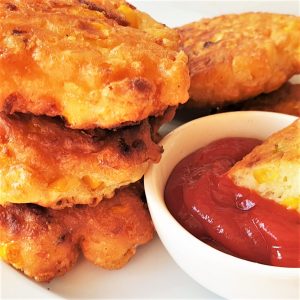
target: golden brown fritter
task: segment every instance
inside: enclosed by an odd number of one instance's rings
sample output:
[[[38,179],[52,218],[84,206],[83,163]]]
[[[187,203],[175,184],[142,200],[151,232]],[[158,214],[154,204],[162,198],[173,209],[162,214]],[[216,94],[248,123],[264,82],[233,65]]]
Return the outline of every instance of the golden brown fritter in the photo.
[[[300,117],[300,84],[292,84],[288,82],[278,90],[275,91],[269,94],[264,94],[260,95],[253,99],[250,99],[241,104],[240,110],[248,110],[271,111],[275,112],[288,114],[293,115]]]
[[[243,186],[255,191],[262,196],[274,200],[280,204],[290,208],[297,209],[300,213],[300,124],[300,118],[298,120],[282,130],[272,135],[262,144],[258,146],[233,167],[228,173],[229,177],[239,186]]]
[[[279,88],[284,83],[294,74],[300,73],[300,17],[296,16],[264,13],[245,13],[220,16],[210,19],[205,19],[185,25],[178,29],[182,39],[183,47],[189,57],[189,65],[191,80],[190,96],[193,100],[188,104],[192,106],[211,107],[232,103],[254,97],[262,93],[268,93]]]
[[[125,265],[135,253],[138,246],[147,243],[153,238],[154,230],[149,214],[145,206],[140,200],[140,193],[132,186],[118,191],[112,199],[105,200],[95,207],[91,207],[84,205],[58,210],[47,209],[33,204],[23,204],[11,205],[6,207],[0,206],[0,257],[8,263],[38,281],[48,281],[67,272],[76,262],[81,250],[86,258],[98,266],[108,269],[118,269]]]
[[[62,116],[70,127],[79,129],[104,128],[115,128],[153,116],[159,115],[169,106],[175,106],[186,101],[188,97],[189,80],[187,62],[187,58],[183,51],[178,51],[179,37],[175,31],[155,21],[148,15],[139,11],[122,0],[63,0],[59,1],[49,0],[0,0],[0,110],[10,113],[16,112],[29,113],[37,115]]]
[[[150,125],[145,121],[139,125],[132,126],[115,131],[96,130],[89,132],[74,130],[65,127],[62,121],[46,117],[38,117],[26,115],[14,115],[8,116],[0,113],[0,205],[11,203],[34,203],[45,207],[60,208],[77,204],[96,204],[104,197],[113,197],[114,190],[120,187],[139,180],[145,173],[150,162],[156,162],[160,159],[162,148],[152,141]]]

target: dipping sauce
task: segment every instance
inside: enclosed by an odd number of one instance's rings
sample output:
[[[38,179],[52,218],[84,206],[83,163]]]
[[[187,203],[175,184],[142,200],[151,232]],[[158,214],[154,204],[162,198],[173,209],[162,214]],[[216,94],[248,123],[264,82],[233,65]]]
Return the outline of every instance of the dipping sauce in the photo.
[[[219,250],[244,259],[264,264],[286,267],[300,267],[300,214],[295,210],[289,210],[272,200],[263,198],[251,190],[236,186],[225,173],[237,162],[262,142],[256,139],[236,137],[238,138],[227,138],[218,140],[196,151],[179,162],[170,175],[165,190],[165,202],[170,212],[180,224],[196,237]]]

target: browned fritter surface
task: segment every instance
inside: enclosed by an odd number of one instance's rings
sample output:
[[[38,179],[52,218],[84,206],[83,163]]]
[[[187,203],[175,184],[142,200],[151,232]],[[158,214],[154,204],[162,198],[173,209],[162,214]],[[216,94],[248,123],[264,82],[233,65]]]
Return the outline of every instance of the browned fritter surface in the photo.
[[[204,107],[213,107],[236,102],[257,96],[262,93],[268,93],[279,88],[284,83],[294,74],[300,73],[300,17],[296,16],[264,13],[245,13],[220,16],[210,19],[205,19],[185,25],[178,29],[182,39],[183,47],[189,58],[189,66],[191,79],[190,96],[192,100],[188,105]]]
[[[266,111],[270,111],[288,114],[293,115],[300,117],[300,84],[295,84],[287,83],[279,89],[269,94],[263,94],[253,99],[248,100],[240,105],[240,110],[253,110]]]
[[[183,51],[178,51],[179,37],[176,31],[156,22],[148,15],[139,11],[122,0],[63,0],[59,1],[49,0],[0,0],[0,110],[10,113],[16,112],[31,113],[37,115],[62,116],[70,127],[79,129],[104,128],[114,128],[161,114],[169,106],[175,106],[186,101],[188,97],[189,80],[187,62],[187,58]]]
[[[111,197],[115,189],[138,180],[143,176],[151,162],[156,162],[160,159],[162,148],[152,141],[151,134],[151,128],[147,120],[138,125],[132,126],[115,131],[94,130],[88,133],[64,127],[63,122],[45,117],[38,117],[26,115],[14,115],[8,116],[0,113],[0,205],[11,203],[34,203],[45,207],[60,208],[77,204],[96,204],[104,197]]]
[[[38,281],[48,281],[67,272],[76,262],[80,251],[88,260],[101,267],[108,269],[118,269],[125,265],[135,253],[138,246],[147,243],[153,238],[154,230],[148,211],[140,199],[140,193],[132,186],[118,191],[112,199],[105,200],[95,207],[79,206],[58,210],[47,209],[36,205],[28,204],[11,205],[6,207],[0,206],[0,256],[8,263]]]

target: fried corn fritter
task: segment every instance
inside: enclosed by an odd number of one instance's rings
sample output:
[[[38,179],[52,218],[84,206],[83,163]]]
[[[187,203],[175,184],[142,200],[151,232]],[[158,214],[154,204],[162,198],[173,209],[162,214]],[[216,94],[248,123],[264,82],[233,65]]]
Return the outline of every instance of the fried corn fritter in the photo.
[[[58,120],[46,117],[38,117],[26,115],[14,115],[8,116],[0,113],[0,205],[5,205],[11,203],[34,203],[46,207],[61,208],[78,204],[90,204],[95,205],[104,197],[113,197],[114,190],[120,187],[139,180],[145,173],[150,162],[156,162],[160,159],[162,148],[152,141],[151,134],[151,128],[146,120],[139,125],[133,126],[114,131],[95,130],[91,132],[84,132],[67,128]]]
[[[233,167],[228,173],[229,177],[234,181],[236,185],[245,187],[255,191],[262,196],[276,201],[276,202],[289,208],[296,209],[300,212],[300,124],[300,118],[294,123],[269,137],[264,143],[258,146]]]
[[[263,93],[268,93],[279,88],[283,84],[294,74],[300,73],[300,17],[295,16],[265,13],[245,13],[220,16],[210,19],[205,19],[185,25],[178,29],[182,39],[183,47],[189,58],[189,66],[191,79],[190,96],[192,100],[188,105],[203,107],[213,107],[233,103],[253,97]]]
[[[138,246],[147,243],[153,238],[154,230],[148,211],[140,199],[140,193],[132,186],[118,191],[112,199],[104,200],[94,208],[86,205],[79,205],[72,208],[66,208],[62,210],[47,209],[33,204],[25,204],[11,205],[6,207],[0,206],[0,257],[12,266],[38,281],[48,281],[67,272],[76,262],[80,251],[90,261],[99,266],[108,269],[118,269],[125,265],[135,253]]]
[[[247,100],[246,102],[242,103],[240,109],[243,110],[255,110],[270,111],[288,114],[293,115],[300,117],[300,84],[292,84],[288,82],[278,90],[275,91],[269,94],[263,94],[253,99]]]
[[[188,100],[189,78],[188,74],[187,57],[183,51],[178,51],[179,37],[176,31],[156,22],[148,15],[139,11],[122,0],[63,0],[59,1],[49,0],[0,0],[0,110],[9,113],[18,112],[52,116],[62,116],[69,127],[78,129],[107,128],[115,128],[161,114],[168,106],[175,106]]]

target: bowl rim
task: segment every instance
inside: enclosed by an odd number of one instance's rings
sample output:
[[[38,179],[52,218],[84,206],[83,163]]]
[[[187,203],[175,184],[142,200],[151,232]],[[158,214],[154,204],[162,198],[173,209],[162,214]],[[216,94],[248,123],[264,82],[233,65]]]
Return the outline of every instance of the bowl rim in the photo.
[[[177,221],[171,214],[166,206],[163,193],[165,186],[164,184],[162,193],[156,194],[160,190],[157,188],[153,189],[155,173],[159,170],[163,161],[162,159],[159,163],[151,164],[144,178],[145,194],[146,192],[147,201],[154,225],[156,217],[162,217],[173,229],[181,231],[181,234],[185,234],[188,242],[203,248],[206,252],[210,251],[212,256],[216,257],[233,266],[241,268],[246,268],[251,271],[259,271],[264,273],[264,275],[291,277],[299,276],[300,272],[300,268],[278,267],[279,266],[266,265],[259,263],[250,261],[225,253],[210,246],[195,237],[182,226]],[[229,116],[239,115],[252,118],[265,116],[284,119],[292,122],[299,118],[295,116],[274,112],[254,111],[239,111],[235,112],[227,112],[198,118],[184,124],[176,128],[164,137],[159,144],[163,147],[169,143],[171,143],[176,134],[180,132],[189,130],[190,127],[195,126],[201,127],[201,123],[206,121],[208,119],[220,119]],[[160,233],[158,229],[158,234],[160,237]],[[179,159],[175,165],[180,161]],[[185,157],[190,154],[186,154]],[[153,211],[159,209],[159,211]]]

